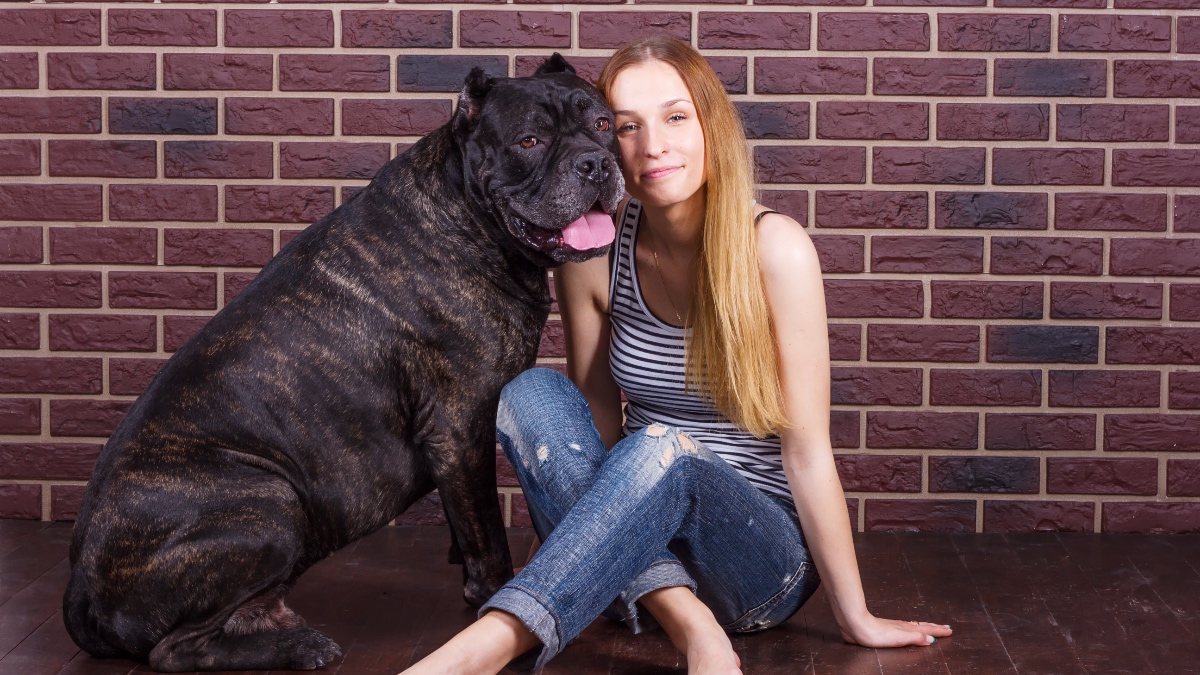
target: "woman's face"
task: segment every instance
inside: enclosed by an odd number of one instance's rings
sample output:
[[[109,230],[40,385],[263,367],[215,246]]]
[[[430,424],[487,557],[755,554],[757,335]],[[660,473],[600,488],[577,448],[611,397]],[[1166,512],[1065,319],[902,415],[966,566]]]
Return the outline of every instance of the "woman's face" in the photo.
[[[621,70],[612,83],[609,100],[615,114],[615,128],[620,147],[622,166],[628,192],[645,204],[661,208],[693,198],[706,182],[704,138],[692,97],[676,70],[664,62],[653,60]]]

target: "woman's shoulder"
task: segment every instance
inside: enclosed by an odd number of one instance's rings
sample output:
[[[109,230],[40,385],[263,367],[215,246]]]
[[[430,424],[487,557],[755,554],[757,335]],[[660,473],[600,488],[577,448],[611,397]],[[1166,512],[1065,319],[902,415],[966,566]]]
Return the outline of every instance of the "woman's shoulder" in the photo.
[[[758,203],[755,207],[755,216],[761,213],[765,213],[758,221],[756,232],[759,257],[764,272],[777,271],[798,265],[800,269],[816,264],[819,268],[819,261],[816,256],[816,250],[808,233],[800,223],[785,214],[774,212]]]

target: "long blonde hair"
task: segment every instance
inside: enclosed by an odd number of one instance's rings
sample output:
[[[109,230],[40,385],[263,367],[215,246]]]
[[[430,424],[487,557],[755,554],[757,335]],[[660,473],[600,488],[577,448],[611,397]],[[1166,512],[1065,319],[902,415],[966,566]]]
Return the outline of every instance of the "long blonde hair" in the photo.
[[[617,75],[625,68],[654,60],[673,66],[691,93],[703,133],[707,179],[705,218],[691,310],[693,325],[685,345],[685,387],[691,391],[704,391],[729,419],[760,438],[780,431],[787,426],[775,341],[760,271],[753,215],[755,187],[753,166],[740,117],[712,68],[704,58],[687,43],[671,36],[661,35],[630,42],[619,49],[603,67],[597,87],[608,98]]]

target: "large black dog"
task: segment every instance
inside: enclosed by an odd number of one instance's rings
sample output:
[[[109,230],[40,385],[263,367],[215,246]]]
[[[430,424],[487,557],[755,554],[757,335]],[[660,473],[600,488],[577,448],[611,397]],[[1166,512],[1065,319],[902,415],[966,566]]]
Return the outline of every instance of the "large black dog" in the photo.
[[[364,190],[286,245],[249,286],[167,362],[110,438],[95,467],[75,526],[63,618],[74,641],[93,655],[145,658],[155,670],[313,669],[340,655],[333,640],[309,627],[284,604],[284,597],[307,567],[387,523],[436,486],[464,563],[465,599],[478,606],[513,575],[495,489],[495,420],[500,389],[533,362],[550,303],[545,268],[602,254],[613,237],[612,214],[624,192],[610,112],[600,95],[556,53],[530,78],[488,78],[477,68],[468,76],[453,119],[383,167]]]

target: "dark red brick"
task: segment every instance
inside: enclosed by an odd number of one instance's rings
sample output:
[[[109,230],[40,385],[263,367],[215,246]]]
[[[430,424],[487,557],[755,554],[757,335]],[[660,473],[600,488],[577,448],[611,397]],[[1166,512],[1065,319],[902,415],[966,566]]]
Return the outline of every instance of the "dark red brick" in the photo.
[[[0,402],[0,434],[11,435],[35,435],[40,433],[41,423],[41,401],[37,399],[11,398],[2,398]]]
[[[96,133],[101,131],[101,102],[99,97],[0,97],[0,133]]]
[[[1102,509],[1102,531],[1107,533],[1180,534],[1200,534],[1200,502],[1179,503],[1139,502],[1104,502]]]
[[[49,318],[49,348],[54,351],[154,351],[156,347],[156,318],[151,315],[52,314]]]
[[[935,227],[941,229],[964,229],[968,228],[1045,230],[1048,226],[1047,194],[1043,193],[948,192],[939,192],[935,196],[936,206]]]
[[[784,57],[755,57],[755,94],[867,94],[867,60],[863,58],[838,58],[834,57],[812,58]]]
[[[857,324],[827,324],[827,331],[830,344],[830,359],[835,360],[846,360],[855,361],[860,360],[861,346],[861,327]]]
[[[576,69],[576,74],[593,85],[597,82],[599,74],[608,59],[604,57],[571,56],[565,58],[571,66]],[[515,61],[515,72],[517,77],[525,77],[532,76],[545,61],[547,57],[539,55],[517,55]],[[745,59],[741,59],[742,63],[742,70],[743,92],[744,94],[745,66]],[[707,57],[711,64],[714,58],[721,59],[721,57]]]
[[[1160,403],[1159,387],[1160,375],[1157,371],[1108,370],[1049,370],[1049,405],[1054,406],[1083,407],[1158,407]]]
[[[0,349],[12,349],[16,350],[35,349],[40,348],[40,320],[38,314],[15,313],[0,313]]]
[[[117,358],[110,358],[109,369],[109,393],[116,395],[140,395],[166,361],[158,359],[139,359]]]
[[[153,264],[157,262],[157,230],[148,228],[94,227],[76,227],[68,228],[52,227],[50,231],[50,262],[55,263],[101,263]]]
[[[1112,184],[1124,186],[1200,186],[1200,149],[1149,149],[1145,150],[1113,150]],[[1200,80],[1200,71],[1197,72]]]
[[[334,47],[333,19],[332,12],[327,10],[225,10],[224,15],[225,34],[224,39],[225,46],[242,47]]]
[[[389,145],[384,143],[325,143],[281,142],[280,147],[280,178],[325,178],[370,179],[389,158]]]
[[[691,28],[691,14],[683,12],[636,12],[608,11],[602,12],[584,11],[579,13],[579,48],[614,48],[638,38],[656,34],[669,34],[686,41],[690,41]]]
[[[993,153],[993,183],[997,185],[1027,185],[1031,184],[1054,185],[1102,185],[1104,180],[1104,151],[1099,149],[994,148]]]
[[[1098,275],[1102,273],[1103,240],[1099,239],[1055,237],[992,237],[990,271],[994,274],[1055,274]]]
[[[42,246],[42,228],[35,226],[23,227],[0,227],[0,263],[39,263],[43,261]]]
[[[919,368],[834,367],[831,371],[831,403],[837,405],[920,405],[922,398],[922,377]]]
[[[813,234],[810,238],[817,252],[820,261],[821,271],[825,273],[856,273],[865,271],[865,237],[857,235],[829,235]]]
[[[92,308],[101,307],[101,276],[99,272],[68,271],[0,271],[0,306],[15,307],[69,307]]]
[[[1095,506],[1090,502],[1054,501],[1003,501],[985,500],[984,505],[984,521],[983,530],[987,533],[1010,533],[1042,531],[1057,532],[1093,532]]]
[[[102,385],[102,362],[100,358],[0,357],[0,393],[11,394],[44,394],[48,393],[65,394],[100,394]]]
[[[9,45],[101,45],[101,9],[22,9],[0,9],[0,44]]]
[[[935,96],[983,96],[987,94],[986,59],[946,58],[887,58],[881,57],[874,60],[874,73],[873,92],[878,95]]]
[[[163,57],[163,74],[164,90],[271,90],[273,85],[273,58],[270,54],[188,53],[165,53]]]
[[[986,158],[986,148],[884,147],[874,147],[873,151],[872,178],[875,183],[928,183],[983,184]]]
[[[867,347],[868,361],[926,361],[949,362],[976,362],[979,358],[979,326],[902,324],[869,324],[867,332]]]
[[[37,89],[39,85],[38,57],[37,53],[27,52],[20,53],[0,53],[0,89]]]
[[[938,13],[938,51],[1003,51],[1048,52],[1051,44],[1052,16],[1047,14],[1003,14],[990,12],[965,14]]]
[[[837,469],[844,490],[870,492],[921,492],[921,458],[916,456],[859,455],[839,455],[835,456]]]
[[[42,510],[41,501],[41,492],[42,486],[38,484],[9,484],[0,486],[0,518],[29,519],[36,520],[40,519]],[[1,13],[0,18],[4,18]]]
[[[1170,373],[1168,386],[1169,392],[1169,407],[1173,409],[1200,409],[1200,372],[1192,371],[1175,371]]]
[[[972,500],[903,500],[866,499],[865,504],[865,531],[872,532],[892,531],[911,532],[948,532],[969,533],[975,531],[976,502]]]
[[[459,43],[461,47],[571,47],[572,15],[566,12],[520,11],[486,11],[464,10],[459,12],[460,32]]]
[[[82,505],[83,498],[86,492],[86,486],[66,485],[51,485],[51,519],[57,521],[71,521],[75,520]]]
[[[279,86],[281,91],[364,91],[385,92],[390,90],[390,59],[387,55],[325,54],[296,54],[279,56],[280,81]]]
[[[1109,273],[1117,275],[1186,275],[1193,276],[1200,275],[1200,239],[1114,238],[1111,243]]]
[[[1082,8],[1102,8],[1106,7],[1106,0],[996,0],[993,6],[1000,7],[1035,7],[1040,8],[1059,7]]]
[[[225,216],[228,222],[267,222],[312,223],[332,211],[334,202],[333,189],[329,187],[263,185],[259,186],[226,186]]]
[[[272,142],[196,141],[165,141],[164,145],[165,175],[172,178],[272,178]]]
[[[931,282],[931,318],[1004,318],[1037,319],[1043,316],[1043,295],[1041,282],[973,282],[969,281],[955,282],[935,280]]]
[[[1180,143],[1200,143],[1200,106],[1176,106],[1176,125],[1175,129],[1176,141]]]
[[[941,140],[1047,140],[1049,132],[1049,104],[966,104],[940,103],[938,107],[937,138]]]
[[[830,429],[831,443],[834,448],[859,448],[859,438],[860,412],[855,410],[832,410],[830,415]]]
[[[871,272],[913,273],[983,273],[984,238],[980,237],[956,237],[921,235],[913,236],[889,236],[877,235],[872,237],[871,254]]]
[[[215,11],[195,9],[146,9],[128,10],[115,8],[108,11],[108,41],[110,45],[183,46],[217,46],[217,15]]]
[[[109,272],[109,306],[114,308],[129,307],[145,308],[216,309],[216,275],[212,273],[190,272]]]
[[[1104,451],[1200,451],[1200,415],[1117,414],[1108,414],[1104,420]]]
[[[111,434],[132,405],[133,401],[113,401],[70,399],[55,399],[50,401],[50,436],[107,436]]]
[[[1152,52],[1169,52],[1171,45],[1171,16],[1076,14],[1061,14],[1059,21],[1059,32],[1058,47],[1060,51],[1090,51],[1113,52],[1129,51]]]
[[[973,412],[927,412],[867,411],[866,445],[870,448],[955,449],[974,449],[978,447],[978,414]]]
[[[1086,326],[1022,325],[989,325],[987,332],[988,349],[987,358],[988,362],[1039,363],[1098,363],[1098,328]]]
[[[772,146],[758,145],[753,150],[759,180],[764,183],[864,183],[866,163],[865,148],[846,146]]]
[[[1106,96],[1107,65],[1105,60],[1075,59],[996,59],[993,93],[998,96]]]
[[[927,196],[925,192],[887,191],[818,191],[816,195],[815,219],[817,228],[861,228],[926,229],[928,225],[928,211]]]
[[[217,217],[217,194],[215,185],[154,185],[114,184],[109,186],[109,214],[111,219],[117,221],[215,221]]]
[[[1170,287],[1170,318],[1174,321],[1200,321],[1200,285],[1172,283]]]
[[[151,53],[51,53],[47,55],[47,79],[49,90],[67,89],[154,89],[156,85],[155,68],[155,55]]]
[[[6,176],[21,175],[29,175],[36,176],[40,174],[41,168],[40,142],[36,139],[1,139],[0,144],[0,175]]]
[[[538,352],[539,357],[566,357],[565,338],[561,321],[552,320],[547,322],[542,333],[539,345]]]
[[[1177,23],[1178,32],[1177,39],[1177,52],[1182,53],[1200,53],[1200,16],[1178,16]],[[1200,3],[1195,0],[1176,0],[1174,6],[1179,7],[1192,6],[1192,8],[1200,8]],[[1119,1],[1117,7],[1124,6]]]
[[[805,102],[739,102],[734,103],[740,114],[747,137],[752,139],[765,138],[784,138],[805,139],[809,138],[809,104]]]
[[[532,519],[529,513],[526,499],[523,494],[514,493],[511,498],[512,500],[512,508],[511,527],[532,527]]]
[[[806,50],[810,48],[811,14],[802,12],[699,12],[698,45],[700,49],[781,49]]]
[[[191,265],[245,267],[260,267],[270,260],[273,253],[273,234],[268,230],[214,229],[179,229],[169,228],[164,230],[164,262],[168,265]]]
[[[1200,496],[1200,461],[1190,460],[1168,459],[1167,464],[1167,495],[1174,497],[1193,497]]]
[[[1109,494],[1154,495],[1158,493],[1158,460],[1154,458],[1134,459],[1100,459],[1048,458],[1047,463],[1047,494]]]
[[[817,23],[817,45],[819,50],[870,51],[902,50],[909,51],[925,51],[929,49],[930,26],[927,14],[919,13],[819,12]]]
[[[342,133],[346,135],[379,135],[383,136],[428,134],[449,120],[452,110],[450,102],[445,100],[379,99],[347,99],[342,101]]]
[[[1051,318],[1066,319],[1089,318],[1132,318],[1159,319],[1162,315],[1162,284],[1117,283],[1053,282],[1051,286]]]
[[[341,47],[416,48],[447,48],[452,46],[452,11],[410,11],[349,10],[341,12],[342,32]]]
[[[1200,62],[1193,59],[1177,61],[1161,60],[1117,60],[1113,61],[1114,81],[1114,96],[1119,97],[1200,97]]]
[[[87,480],[91,475],[93,466],[102,446],[95,444],[22,443],[0,443],[0,479],[18,480],[22,479],[45,480]]]
[[[170,315],[164,317],[163,339],[164,343],[164,351],[170,353],[178,350],[212,318],[208,316]]]
[[[1041,403],[1041,370],[999,370],[930,368],[930,404],[936,405],[1007,406],[1025,405],[1038,407]]]
[[[1056,108],[1056,136],[1058,141],[1091,141],[1112,142],[1167,141],[1169,133],[1169,105],[1086,104],[1058,104]]]
[[[1173,213],[1173,232],[1200,232],[1200,195],[1189,195],[1177,194],[1175,197]]]
[[[224,294],[224,304],[228,304],[257,277],[257,272],[227,272],[223,274]]]
[[[1106,333],[1106,362],[1111,363],[1163,363],[1200,364],[1200,328],[1169,328],[1115,327],[1109,326]]]
[[[398,90],[402,92],[459,92],[463,87],[465,78],[472,68],[481,67],[488,76],[503,77],[508,73],[508,56],[462,55],[432,55],[402,54],[397,57],[398,81]]]
[[[966,457],[930,456],[929,461],[929,492],[1038,493],[1040,474],[1040,460],[1033,457]]]
[[[1092,414],[998,413],[986,413],[985,418],[985,449],[990,450],[1095,450],[1096,416]]]
[[[436,491],[426,495],[413,504],[399,517],[395,521],[396,525],[446,526],[445,511],[441,504],[440,497]]]
[[[1062,230],[1090,230],[1152,231],[1165,232],[1167,228],[1167,194],[1141,194],[1055,193],[1055,228]]]
[[[826,280],[824,284],[827,311],[828,317],[871,317],[918,318],[923,316],[923,294],[921,281]]]
[[[326,98],[309,99],[305,98],[247,98],[231,97],[225,99],[226,118],[225,123],[226,132],[232,134],[279,135],[331,135],[334,131],[334,100]]]
[[[155,178],[157,174],[156,159],[156,142],[151,140],[108,140],[104,141],[51,139],[48,143],[48,161],[49,175],[54,176]]]
[[[213,98],[190,99],[186,98],[133,98],[111,97],[107,100],[109,104],[109,132],[117,134],[217,134],[217,100]]]
[[[853,139],[923,140],[929,137],[929,111],[927,103],[909,103],[837,101],[822,101],[817,103],[816,132],[818,138]]]

